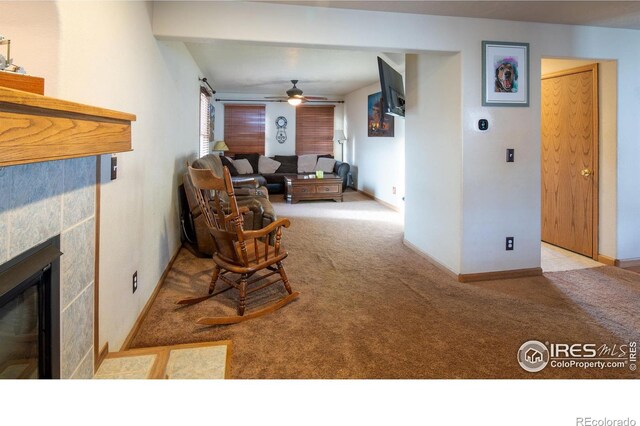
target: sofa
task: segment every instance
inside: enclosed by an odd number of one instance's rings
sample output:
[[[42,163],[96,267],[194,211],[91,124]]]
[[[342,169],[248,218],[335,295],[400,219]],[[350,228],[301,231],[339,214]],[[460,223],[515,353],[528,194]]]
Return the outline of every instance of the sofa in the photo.
[[[237,178],[233,181],[236,198],[239,207],[244,207],[248,209],[243,215],[245,230],[260,229],[277,220],[275,212],[268,198],[268,191],[266,187],[260,185],[255,179],[245,176]],[[195,198],[195,191],[188,173],[183,175],[184,198],[182,211],[183,235],[185,242],[197,256],[209,256],[213,254],[214,244],[206,224],[205,218],[202,214]],[[220,156],[209,154],[193,162],[192,167],[200,169],[209,169],[217,176],[223,176],[223,167]]]
[[[299,156],[295,155],[284,156],[282,155],[276,155],[268,158],[281,163],[277,170],[273,173],[259,173],[259,164],[260,154],[255,153],[249,154],[236,154],[233,158],[227,157],[221,157],[223,164],[229,168],[233,182],[239,181],[244,178],[253,178],[261,186],[265,186],[269,193],[277,194],[284,193],[284,178],[287,176],[294,176],[298,175],[298,162]],[[332,173],[342,178],[343,184],[343,191],[347,187],[350,165],[345,162],[335,160]],[[240,174],[235,170],[233,160],[247,159],[252,168],[255,173],[247,174]],[[318,159],[323,157],[330,158],[334,157],[330,155],[317,155]]]

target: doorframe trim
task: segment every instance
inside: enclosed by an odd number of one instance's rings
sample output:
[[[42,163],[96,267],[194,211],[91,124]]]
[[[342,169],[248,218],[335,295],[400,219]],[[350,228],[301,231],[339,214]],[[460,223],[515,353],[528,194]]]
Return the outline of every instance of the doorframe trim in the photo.
[[[599,196],[599,130],[599,91],[598,62],[595,63],[573,68],[552,73],[541,76],[541,80],[586,72],[592,72],[593,80],[592,90],[593,102],[592,122],[593,136],[591,149],[593,154],[592,177],[592,254],[591,258],[597,261],[599,256],[599,205],[600,201]]]

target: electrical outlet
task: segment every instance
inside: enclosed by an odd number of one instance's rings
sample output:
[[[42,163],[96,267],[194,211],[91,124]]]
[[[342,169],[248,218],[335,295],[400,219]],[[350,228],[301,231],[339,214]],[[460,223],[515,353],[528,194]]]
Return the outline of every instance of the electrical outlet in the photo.
[[[137,289],[138,285],[138,278],[137,271],[133,274],[132,281],[132,292],[135,293]]]
[[[395,195],[396,193],[396,188],[394,185],[392,188],[392,194]]]
[[[514,250],[514,237],[506,237],[506,249],[507,251]]]

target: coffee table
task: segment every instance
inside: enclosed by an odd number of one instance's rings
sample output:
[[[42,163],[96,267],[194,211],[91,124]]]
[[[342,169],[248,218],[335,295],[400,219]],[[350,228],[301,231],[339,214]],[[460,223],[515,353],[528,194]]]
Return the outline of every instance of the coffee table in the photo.
[[[323,178],[318,178],[313,174],[300,174],[296,176],[289,176],[285,177],[285,198],[288,203],[296,203],[302,200],[332,199],[336,201],[343,202],[342,187],[342,178],[333,174],[325,174]]]

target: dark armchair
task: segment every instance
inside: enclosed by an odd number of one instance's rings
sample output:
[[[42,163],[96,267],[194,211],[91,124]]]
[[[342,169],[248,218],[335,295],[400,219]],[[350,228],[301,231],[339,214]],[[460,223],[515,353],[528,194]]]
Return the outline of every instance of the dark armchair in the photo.
[[[263,186],[259,185],[255,179],[249,178],[235,178],[233,184],[238,206],[243,208],[243,216],[245,229],[262,229],[278,219],[268,197],[268,190]],[[213,254],[214,245],[205,220],[195,197],[195,189],[188,173],[184,173],[183,180],[186,202],[182,215],[187,217],[182,218],[184,231],[187,235],[187,228],[192,228],[191,236],[185,235],[185,239],[200,256],[209,256]],[[217,176],[224,176],[222,163],[219,156],[210,154],[194,161],[192,167],[198,169],[209,169]]]

